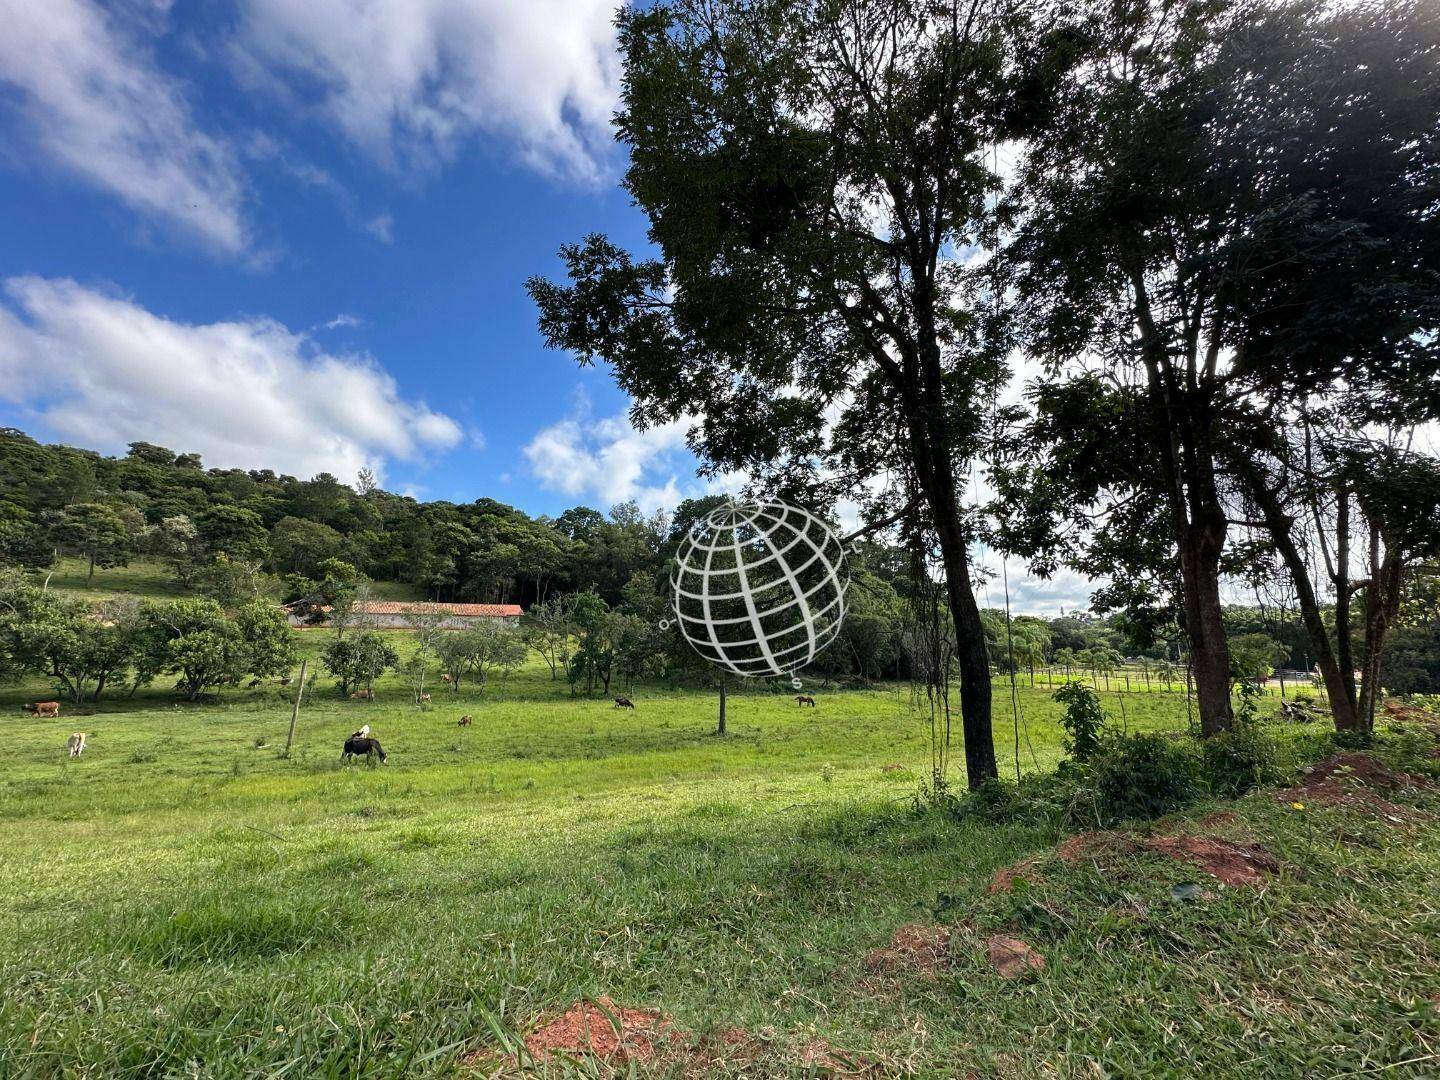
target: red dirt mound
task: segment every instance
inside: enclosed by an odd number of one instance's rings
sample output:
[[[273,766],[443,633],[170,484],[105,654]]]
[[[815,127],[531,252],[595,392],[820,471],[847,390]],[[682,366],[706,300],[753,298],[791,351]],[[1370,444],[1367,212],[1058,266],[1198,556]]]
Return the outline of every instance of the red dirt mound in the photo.
[[[685,1042],[685,1036],[661,1013],[654,1010],[622,1007],[603,995],[595,1002],[578,1002],[524,1038],[525,1048],[536,1061],[545,1062],[556,1056],[592,1056],[607,1062],[622,1063],[648,1063],[667,1051],[676,1049]]]
[[[1042,880],[1042,876],[1034,867],[1040,856],[1031,856],[1012,865],[998,869],[994,874],[987,890],[991,894],[1013,891],[1016,880],[1022,880],[1030,884],[1036,884]]]
[[[1406,791],[1414,792],[1435,790],[1434,783],[1423,777],[1393,770],[1373,755],[1343,751],[1313,766],[1299,785],[1276,792],[1275,798],[1280,802],[1363,808],[1380,814],[1395,822],[1422,816],[1419,811],[1400,806],[1379,794],[1380,790],[1392,793]]]
[[[1004,979],[1014,979],[1033,971],[1044,970],[1046,963],[1044,957],[1020,939],[1004,935],[995,935],[988,940],[986,947],[986,957],[988,964]]]
[[[907,924],[896,929],[887,946],[870,950],[865,959],[866,968],[873,973],[892,973],[907,972],[932,975],[948,966],[951,960],[952,930],[948,927],[939,925]]]
[[[1125,852],[1134,848],[1134,842],[1130,838],[1118,833],[1096,830],[1092,830],[1068,837],[1057,846],[1056,853],[1060,861],[1073,865],[1083,857],[1098,853],[1108,853]]]
[[[1279,870],[1280,864],[1274,857],[1256,846],[1239,844],[1216,837],[1181,834],[1177,835],[1155,835],[1146,840],[1145,846],[1150,850],[1174,859],[1191,863],[1228,885],[1257,885]]]

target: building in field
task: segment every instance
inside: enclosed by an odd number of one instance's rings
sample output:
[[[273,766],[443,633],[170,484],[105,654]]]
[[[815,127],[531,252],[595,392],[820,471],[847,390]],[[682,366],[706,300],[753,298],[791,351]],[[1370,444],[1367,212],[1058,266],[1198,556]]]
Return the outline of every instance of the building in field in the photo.
[[[518,604],[439,603],[427,602],[372,601],[357,605],[357,613],[366,625],[376,629],[413,629],[437,619],[441,629],[463,629],[487,621],[497,621],[513,625],[524,612]],[[321,607],[318,612],[301,610],[299,605],[292,605],[286,609],[291,625],[299,627],[325,625],[330,607]]]

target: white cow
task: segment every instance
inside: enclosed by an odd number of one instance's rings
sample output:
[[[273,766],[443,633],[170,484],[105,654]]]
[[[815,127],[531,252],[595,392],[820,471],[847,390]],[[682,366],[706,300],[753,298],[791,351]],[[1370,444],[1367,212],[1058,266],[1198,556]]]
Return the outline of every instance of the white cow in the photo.
[[[86,746],[87,733],[81,732],[74,732],[68,737],[67,746],[70,759],[79,758],[82,754]]]

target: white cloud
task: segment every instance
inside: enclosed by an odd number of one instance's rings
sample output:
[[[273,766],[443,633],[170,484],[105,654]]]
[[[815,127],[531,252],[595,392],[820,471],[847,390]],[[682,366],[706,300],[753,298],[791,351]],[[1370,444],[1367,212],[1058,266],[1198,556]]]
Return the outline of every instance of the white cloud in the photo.
[[[565,179],[592,183],[602,177],[611,147],[610,120],[618,99],[618,70],[612,26],[615,0],[290,0],[242,0],[235,54],[237,69],[255,85],[303,106],[316,100],[323,115],[350,141],[375,159],[397,170],[431,167],[450,158],[467,137],[480,133],[503,140],[532,168]]]
[[[123,7],[108,14],[89,0],[0,0],[0,87],[10,87],[14,106],[27,124],[31,149],[42,159],[117,197],[145,218],[198,241],[209,250],[228,255],[246,254],[252,245],[244,212],[245,184],[232,147],[198,129],[182,87],[155,67],[146,39],[162,12],[131,11],[132,19],[125,25]]]
[[[387,212],[376,216],[365,223],[364,229],[382,243],[388,245],[394,242],[394,225],[393,216]]]
[[[588,401],[580,393],[572,416],[540,430],[523,450],[532,474],[545,489],[573,498],[594,498],[604,507],[633,499],[645,512],[674,507],[683,497],[700,492],[694,481],[694,463],[686,444],[686,435],[694,421],[688,418],[638,431],[622,415],[600,419],[591,418]],[[688,474],[683,492],[680,477],[682,473]]]
[[[348,481],[362,466],[380,471],[388,459],[415,460],[427,451],[453,448],[465,435],[453,419],[402,397],[394,380],[367,357],[322,351],[309,337],[263,317],[198,325],[167,320],[124,298],[103,294],[69,280],[20,277],[5,282],[12,306],[0,305],[0,395],[26,406],[55,433],[80,445],[114,451],[136,440],[162,442],[179,450],[200,452],[208,465],[223,467],[268,467],[306,477],[325,470]]]

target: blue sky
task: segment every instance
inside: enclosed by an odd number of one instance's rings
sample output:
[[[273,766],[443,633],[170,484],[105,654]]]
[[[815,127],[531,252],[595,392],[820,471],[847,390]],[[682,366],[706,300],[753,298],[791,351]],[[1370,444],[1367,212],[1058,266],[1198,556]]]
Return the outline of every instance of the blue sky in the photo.
[[[617,183],[624,164],[609,127],[619,88],[609,0],[0,0],[0,209],[0,422],[43,438],[117,453],[136,439],[201,453],[208,466],[268,467],[304,477],[327,470],[350,482],[362,465],[378,471],[386,487],[429,499],[497,498],[536,514],[633,498],[649,511],[703,491],[679,425],[636,433],[609,375],[543,348],[523,282],[531,274],[558,274],[558,246],[597,230],[634,249],[644,245],[644,222]],[[1077,579],[1033,582],[1011,573],[1022,608],[1075,607],[1089,590]]]

